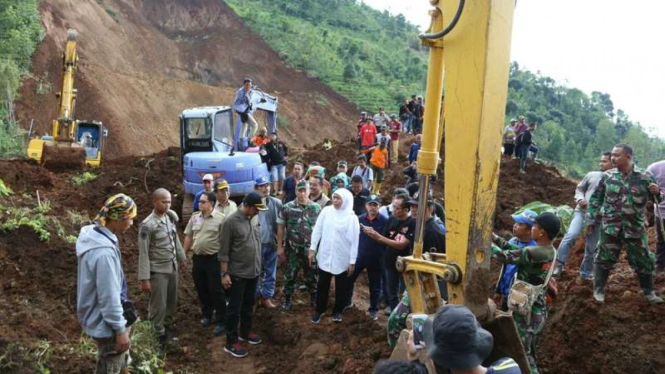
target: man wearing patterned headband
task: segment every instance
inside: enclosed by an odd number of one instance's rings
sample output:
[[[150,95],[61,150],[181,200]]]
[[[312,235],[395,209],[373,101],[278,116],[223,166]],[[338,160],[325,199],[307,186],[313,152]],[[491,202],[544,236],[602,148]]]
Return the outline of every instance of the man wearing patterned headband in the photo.
[[[129,338],[129,326],[123,306],[129,303],[125,278],[121,263],[121,254],[117,235],[122,234],[132,225],[137,212],[136,205],[130,197],[123,194],[117,194],[108,199],[95,218],[94,224],[82,227],[76,246],[76,252],[78,260],[77,303],[77,316],[85,333],[93,338],[98,346],[97,368],[96,373],[128,373],[128,368],[131,361],[129,354],[130,343]]]

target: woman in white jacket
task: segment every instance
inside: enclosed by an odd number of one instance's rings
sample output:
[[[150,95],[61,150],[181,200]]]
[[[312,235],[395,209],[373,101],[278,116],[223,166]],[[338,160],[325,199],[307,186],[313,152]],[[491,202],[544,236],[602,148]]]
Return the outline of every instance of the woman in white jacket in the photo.
[[[353,210],[353,195],[346,188],[338,188],[332,196],[333,205],[324,208],[319,215],[313,230],[309,255],[310,266],[317,261],[319,275],[318,279],[316,311],[311,320],[312,323],[319,323],[322,316],[326,309],[327,305],[331,279],[335,277],[335,301],[332,320],[336,322],[342,322],[342,312],[346,302],[346,292],[348,281],[347,276],[353,273],[357,257],[360,228],[358,219]]]

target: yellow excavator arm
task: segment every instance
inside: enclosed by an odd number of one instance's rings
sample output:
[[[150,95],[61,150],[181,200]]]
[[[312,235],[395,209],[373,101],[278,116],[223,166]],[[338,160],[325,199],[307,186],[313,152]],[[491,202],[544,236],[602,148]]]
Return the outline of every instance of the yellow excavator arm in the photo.
[[[75,108],[77,92],[74,86],[76,72],[78,65],[77,42],[77,32],[74,30],[68,30],[67,35],[67,41],[63,57],[63,71],[61,91],[57,94],[59,101],[58,118],[53,120],[53,133],[54,141],[59,142],[67,142],[72,143],[76,141],[75,112]]]
[[[523,372],[530,372],[512,316],[497,311],[492,301],[488,298],[490,290],[490,246],[498,183],[502,126],[504,119],[509,71],[512,24],[515,0],[429,0],[434,7],[430,12],[432,21],[427,33],[421,35],[422,43],[430,48],[422,142],[418,157],[419,191],[419,206],[424,207],[428,195],[430,175],[435,175],[440,161],[440,147],[445,137],[445,161],[446,254],[423,254],[425,209],[418,209],[415,242],[412,256],[398,259],[397,267],[404,275],[412,313],[433,314],[443,304],[435,275],[447,280],[449,303],[466,305],[495,338],[495,356],[510,356],[518,362]]]

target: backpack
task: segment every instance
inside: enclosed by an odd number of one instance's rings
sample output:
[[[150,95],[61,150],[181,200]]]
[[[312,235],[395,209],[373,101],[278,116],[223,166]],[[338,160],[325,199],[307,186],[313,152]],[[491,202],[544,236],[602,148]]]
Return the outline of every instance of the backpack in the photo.
[[[539,295],[541,295],[544,290],[549,287],[549,282],[556,264],[557,257],[555,252],[553,260],[543,284],[537,286],[521,280],[517,279],[517,272],[515,275],[514,281],[509,293],[507,303],[509,309],[526,318],[527,326],[531,321],[531,314],[532,308]]]

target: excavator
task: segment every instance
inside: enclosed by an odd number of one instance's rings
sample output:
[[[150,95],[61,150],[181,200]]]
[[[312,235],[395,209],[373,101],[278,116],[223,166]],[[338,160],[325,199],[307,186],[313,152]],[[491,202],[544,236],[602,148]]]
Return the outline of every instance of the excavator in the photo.
[[[78,66],[77,41],[77,31],[69,29],[67,33],[67,41],[63,57],[63,72],[61,90],[55,95],[59,99],[58,116],[52,123],[52,135],[46,135],[39,138],[31,139],[28,146],[27,154],[29,158],[48,168],[61,170],[82,169],[85,165],[94,166],[99,166],[101,162],[104,139],[107,135],[107,131],[101,122],[95,121],[75,120],[75,110],[77,91],[74,87],[75,74]]]
[[[411,256],[398,258],[397,268],[403,275],[410,301],[411,313],[433,314],[444,304],[437,281],[437,276],[447,281],[449,303],[465,305],[471,310],[484,328],[491,332],[494,338],[494,349],[487,363],[502,357],[511,357],[518,363],[523,374],[531,372],[511,313],[500,312],[490,298],[490,247],[499,175],[502,126],[504,121],[510,58],[511,35],[515,0],[429,0],[434,9],[430,9],[431,23],[429,29],[420,36],[422,44],[430,48],[425,102],[426,106],[421,149],[418,156],[419,189],[419,206],[425,206],[429,188],[430,176],[435,175],[440,159],[440,148],[445,138],[444,152],[446,227],[446,254],[423,253],[425,209],[418,209],[414,248]],[[391,358],[406,359],[406,335],[404,330]],[[438,370],[429,361],[430,372]]]

